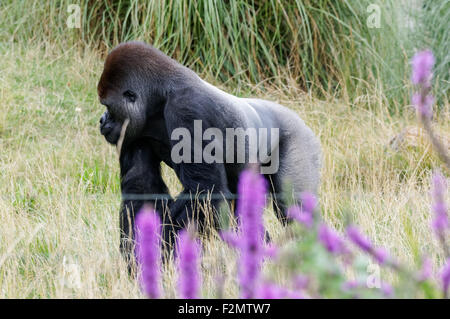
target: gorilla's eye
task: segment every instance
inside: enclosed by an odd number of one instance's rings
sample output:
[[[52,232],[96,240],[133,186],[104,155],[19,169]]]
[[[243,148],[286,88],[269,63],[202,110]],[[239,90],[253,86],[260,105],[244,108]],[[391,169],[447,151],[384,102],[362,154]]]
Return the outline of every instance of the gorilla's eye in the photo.
[[[123,95],[127,100],[131,102],[135,102],[136,98],[136,94],[133,92],[129,90],[128,90],[124,92]]]

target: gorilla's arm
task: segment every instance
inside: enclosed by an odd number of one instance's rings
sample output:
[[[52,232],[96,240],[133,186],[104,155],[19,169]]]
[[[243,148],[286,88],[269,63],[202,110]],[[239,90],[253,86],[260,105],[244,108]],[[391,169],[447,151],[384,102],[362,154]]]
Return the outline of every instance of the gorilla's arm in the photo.
[[[163,219],[165,211],[172,201],[168,189],[161,176],[160,167],[160,161],[154,153],[148,139],[142,138],[122,147],[120,159],[122,202],[120,213],[120,250],[128,262],[129,267],[131,267],[133,258],[134,223],[136,214],[140,211],[144,204],[149,204],[153,206]]]
[[[230,198],[230,194],[225,167],[222,163],[186,163],[182,162],[178,164],[173,164],[174,169],[179,179],[183,186],[183,190],[176,200],[170,207],[171,216],[174,226],[179,229],[184,227],[191,220],[201,227],[206,223],[205,217],[212,218],[208,222],[214,222],[217,227],[217,213],[219,206],[226,198]],[[208,114],[202,111],[206,107],[200,99],[194,102],[189,99],[189,93],[188,96],[179,95],[175,98],[169,99],[166,105],[164,115],[169,138],[174,129],[179,128],[185,128],[190,131],[192,138],[194,135],[194,129],[193,124],[195,119],[202,119],[204,127],[213,126],[212,123],[208,123]],[[202,206],[212,208],[213,212],[210,216],[205,216]],[[194,159],[193,147],[191,147],[191,159]],[[171,140],[171,146],[179,142]],[[206,142],[202,141],[202,150],[204,149]]]

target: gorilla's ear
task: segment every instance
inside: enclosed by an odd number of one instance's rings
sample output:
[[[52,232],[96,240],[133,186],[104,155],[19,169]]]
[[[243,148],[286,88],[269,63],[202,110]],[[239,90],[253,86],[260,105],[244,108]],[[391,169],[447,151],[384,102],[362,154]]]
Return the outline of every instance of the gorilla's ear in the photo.
[[[136,98],[136,93],[134,93],[134,92],[130,90],[126,90],[123,94],[124,97],[130,102],[135,102]]]

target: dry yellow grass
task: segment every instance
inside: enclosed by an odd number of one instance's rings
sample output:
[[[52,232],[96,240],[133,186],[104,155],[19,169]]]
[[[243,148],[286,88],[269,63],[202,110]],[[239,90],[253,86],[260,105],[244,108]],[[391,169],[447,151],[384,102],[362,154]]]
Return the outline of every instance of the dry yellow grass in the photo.
[[[50,44],[25,48],[11,43],[0,47],[0,193],[0,298],[142,298],[136,282],[129,278],[118,250],[118,214],[120,199],[118,160],[115,150],[106,143],[98,131],[98,120],[103,110],[96,97],[96,83],[103,64],[96,54],[68,48],[61,56]],[[423,251],[430,255],[436,268],[442,264],[443,253],[430,230],[430,210],[429,183],[432,168],[441,165],[426,142],[409,143],[396,149],[391,148],[389,141],[407,127],[416,125],[415,114],[406,107],[405,116],[390,115],[382,99],[376,96],[361,97],[361,104],[349,105],[342,101],[318,101],[292,87],[275,89],[262,93],[256,90],[246,93],[277,101],[295,110],[319,136],[323,147],[324,159],[321,193],[322,217],[339,231],[350,217],[378,245],[387,247],[393,254],[408,265],[415,263]],[[205,297],[217,296],[216,283],[221,277],[226,279],[224,296],[236,296],[234,253],[218,240],[212,239],[204,243],[203,272]],[[275,242],[282,243],[284,231],[268,209],[265,216],[266,225]],[[172,264],[164,272],[166,297],[176,297],[176,274]],[[443,136],[450,134],[448,104],[434,122],[436,129]],[[174,194],[181,187],[172,172],[165,167],[165,178]],[[230,92],[240,92],[239,88],[226,88]],[[225,259],[228,267],[222,266]]]

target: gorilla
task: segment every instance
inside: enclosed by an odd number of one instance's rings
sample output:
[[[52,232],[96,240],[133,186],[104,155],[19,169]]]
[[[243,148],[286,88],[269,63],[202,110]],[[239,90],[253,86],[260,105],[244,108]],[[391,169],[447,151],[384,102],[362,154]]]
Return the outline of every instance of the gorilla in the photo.
[[[120,144],[120,162],[122,199],[120,218],[122,253],[129,259],[133,237],[134,215],[147,202],[152,204],[161,215],[163,222],[163,242],[172,243],[176,232],[192,220],[202,228],[207,215],[203,206],[208,198],[209,207],[212,211],[212,225],[217,226],[217,211],[221,203],[229,201],[236,194],[239,174],[248,164],[256,161],[268,182],[274,209],[279,220],[284,223],[288,222],[286,197],[280,196],[284,183],[288,182],[295,195],[306,190],[317,194],[319,185],[321,156],[320,143],[312,131],[295,112],[274,102],[252,98],[241,98],[228,94],[203,80],[196,73],[172,59],[157,49],[144,43],[132,41],[120,44],[109,53],[97,88],[100,102],[107,109],[100,120],[100,132],[110,144]],[[161,176],[160,165],[162,161],[174,170],[184,189],[177,198],[172,199]],[[211,149],[211,142],[214,147],[214,161],[199,158],[197,150]],[[177,158],[180,140],[186,133],[190,136],[184,141],[183,160]],[[228,134],[232,129],[244,131],[244,139]]]

